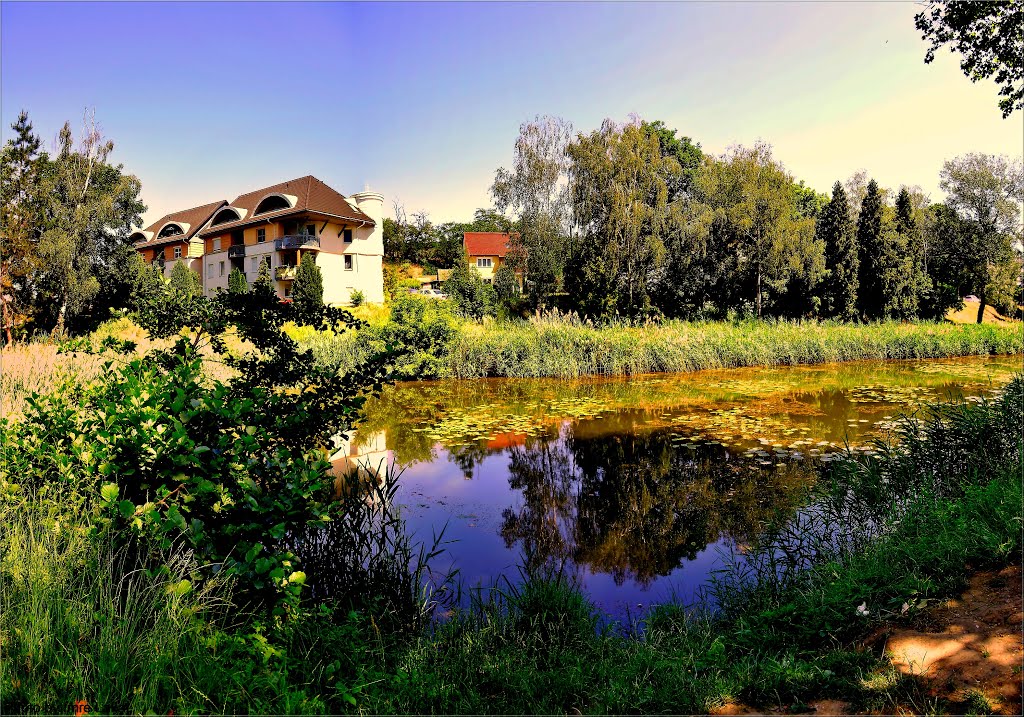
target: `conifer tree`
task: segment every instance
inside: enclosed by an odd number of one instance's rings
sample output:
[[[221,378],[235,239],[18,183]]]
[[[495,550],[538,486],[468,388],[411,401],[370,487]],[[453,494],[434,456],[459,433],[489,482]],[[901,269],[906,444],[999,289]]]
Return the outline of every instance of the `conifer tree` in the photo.
[[[31,315],[32,293],[31,278],[38,261],[36,248],[41,222],[42,207],[38,189],[42,165],[46,163],[46,154],[41,152],[42,142],[35,132],[26,112],[22,110],[12,127],[16,135],[4,145],[0,157],[0,310],[5,340],[10,344],[13,339],[12,331],[24,325]]]
[[[859,254],[858,306],[862,317],[869,320],[880,318],[883,313],[884,298],[881,274],[885,261],[882,240],[882,220],[883,212],[882,195],[876,181],[872,179],[868,183],[857,224],[856,238]]]
[[[255,280],[254,285],[259,284],[273,291],[273,285],[271,280],[269,259],[264,259],[259,262],[259,267],[256,282]]]
[[[303,254],[292,288],[292,299],[298,307],[311,308],[323,306],[323,280],[320,268],[316,265],[314,255],[308,252]]]
[[[233,268],[229,275],[228,288],[229,293],[243,294],[249,292],[249,287],[243,272],[236,268]]]
[[[172,289],[183,296],[192,296],[199,295],[201,291],[199,276],[194,272],[182,261],[177,261],[172,268],[170,278],[170,284]]]
[[[818,237],[824,244],[827,277],[824,282],[823,293],[823,311],[826,317],[852,321],[856,316],[858,287],[859,255],[856,237],[845,190],[838,180],[834,185],[832,198],[822,211],[817,223],[816,230]]]

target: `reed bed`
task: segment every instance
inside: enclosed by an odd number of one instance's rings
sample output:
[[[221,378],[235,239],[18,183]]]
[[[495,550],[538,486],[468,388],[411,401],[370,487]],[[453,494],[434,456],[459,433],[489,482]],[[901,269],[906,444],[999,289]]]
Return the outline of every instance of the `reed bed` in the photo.
[[[963,357],[973,355],[1010,355],[1024,352],[1024,332],[1020,323],[1008,326],[925,323],[903,323],[843,324],[827,322],[752,321],[736,323],[702,323],[670,322],[640,326],[595,326],[568,316],[548,316],[529,320],[464,327],[445,359],[445,376],[463,379],[490,377],[533,378],[574,378],[591,375],[627,375],[668,372],[687,372],[707,369],[828,363],[867,359],[885,360]]]

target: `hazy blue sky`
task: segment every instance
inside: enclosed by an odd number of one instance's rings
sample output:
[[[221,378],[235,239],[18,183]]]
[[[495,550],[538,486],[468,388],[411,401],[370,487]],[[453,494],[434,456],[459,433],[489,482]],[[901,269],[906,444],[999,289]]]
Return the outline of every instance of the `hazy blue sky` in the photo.
[[[470,217],[474,208],[489,205],[488,189],[496,167],[509,164],[518,125],[538,114],[561,115],[581,130],[595,129],[604,117],[660,119],[716,154],[733,144],[768,140],[790,172],[822,191],[864,167],[886,187],[918,183],[938,199],[938,173],[944,159],[970,151],[1020,155],[1022,140],[1021,112],[1001,120],[993,83],[972,84],[962,75],[955,57],[944,51],[933,65],[923,65],[924,43],[913,26],[914,2],[842,3],[305,3],[95,3],[5,3],[1,5],[3,139],[20,109],[27,108],[38,132],[49,142],[66,118],[78,126],[85,107],[93,108],[104,131],[116,144],[114,158],[142,180],[148,219],[311,172],[347,195],[368,184],[411,210],[426,209],[436,221]]]

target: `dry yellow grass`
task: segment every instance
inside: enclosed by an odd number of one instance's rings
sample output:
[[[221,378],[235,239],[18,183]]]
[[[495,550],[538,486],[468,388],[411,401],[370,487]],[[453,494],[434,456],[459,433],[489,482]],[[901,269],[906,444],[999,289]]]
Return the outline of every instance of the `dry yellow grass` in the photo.
[[[49,393],[68,384],[85,385],[99,377],[106,361],[114,358],[118,361],[129,361],[131,357],[83,354],[60,354],[56,343],[36,342],[0,348],[0,417],[9,417],[20,413],[28,396],[34,392],[42,394]],[[145,331],[126,318],[104,323],[91,337],[95,345],[109,336],[119,339],[135,341],[138,345],[136,356],[155,348],[170,346],[171,340],[151,341]],[[208,351],[204,351],[208,358],[204,363],[204,374],[222,380],[231,376],[233,372]],[[226,338],[229,349],[236,354],[253,347],[239,340],[232,329]]]
[[[964,324],[971,324],[976,323],[979,304],[976,302],[965,302],[964,306],[960,311],[951,310],[946,314],[945,319],[953,323]],[[1013,319],[1003,316],[991,306],[986,306],[983,319],[983,323],[1001,324],[1005,325],[1015,323]]]

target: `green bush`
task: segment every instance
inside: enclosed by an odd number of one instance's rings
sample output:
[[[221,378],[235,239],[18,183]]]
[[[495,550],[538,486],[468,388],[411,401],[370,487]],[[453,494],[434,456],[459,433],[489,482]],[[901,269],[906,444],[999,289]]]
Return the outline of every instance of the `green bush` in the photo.
[[[365,301],[365,293],[359,290],[353,290],[350,295],[350,304],[354,307],[358,307],[362,305]]]

